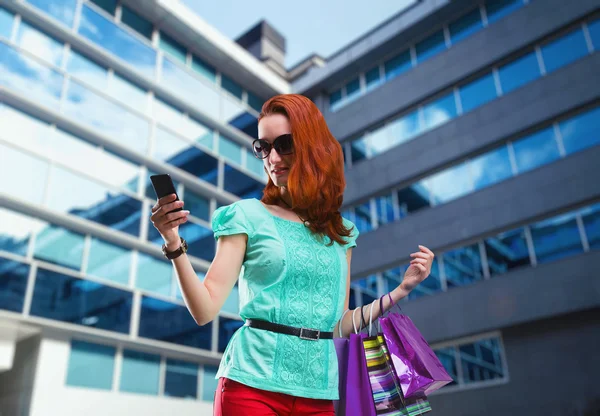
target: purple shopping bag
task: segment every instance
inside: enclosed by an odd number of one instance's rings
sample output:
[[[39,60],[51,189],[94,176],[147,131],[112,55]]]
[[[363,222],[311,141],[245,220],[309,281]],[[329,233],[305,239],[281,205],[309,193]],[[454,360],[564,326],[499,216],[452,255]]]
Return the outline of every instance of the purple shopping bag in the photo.
[[[401,313],[390,313],[386,316],[380,318],[381,329],[395,370],[400,382],[401,389],[405,397],[409,398],[421,395],[428,395],[452,381],[452,379],[410,318]]]
[[[338,369],[339,381],[338,385],[339,391],[339,400],[334,400],[334,407],[336,415],[346,415],[346,387],[348,368],[348,360],[349,338],[342,338],[342,332],[341,323],[348,310],[346,310],[340,319],[338,326],[339,332],[339,337],[334,339],[338,364]]]

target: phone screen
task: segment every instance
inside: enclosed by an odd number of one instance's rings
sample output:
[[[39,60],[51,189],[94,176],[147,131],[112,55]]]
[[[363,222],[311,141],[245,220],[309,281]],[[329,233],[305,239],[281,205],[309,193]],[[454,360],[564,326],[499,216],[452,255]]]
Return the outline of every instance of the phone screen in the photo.
[[[151,181],[155,192],[158,199],[171,194],[176,194],[176,200],[179,200],[177,193],[170,175],[166,174],[160,174],[149,176]],[[183,209],[180,207],[170,212],[177,212]]]

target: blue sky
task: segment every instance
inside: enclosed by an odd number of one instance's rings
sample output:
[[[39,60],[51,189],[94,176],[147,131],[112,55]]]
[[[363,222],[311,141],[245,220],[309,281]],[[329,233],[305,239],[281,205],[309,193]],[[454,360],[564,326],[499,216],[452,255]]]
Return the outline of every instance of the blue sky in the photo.
[[[342,47],[415,1],[415,0],[306,0],[292,2],[260,0],[180,0],[201,16],[206,21],[231,39],[235,39],[263,18],[287,38],[286,67],[290,67],[310,54],[315,52],[327,57]]]

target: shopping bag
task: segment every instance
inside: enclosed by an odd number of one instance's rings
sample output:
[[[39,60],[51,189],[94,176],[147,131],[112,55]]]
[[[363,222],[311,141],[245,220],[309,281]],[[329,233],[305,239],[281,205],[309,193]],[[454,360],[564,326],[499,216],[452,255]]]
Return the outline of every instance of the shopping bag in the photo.
[[[339,383],[338,381],[339,395],[339,400],[334,400],[334,407],[336,415],[346,415],[346,388],[348,368],[348,358],[349,338],[342,338],[342,329],[341,324],[345,315],[348,311],[347,309],[341,317],[338,325],[339,337],[334,339],[334,343],[336,351],[338,365]]]
[[[453,381],[427,342],[409,317],[402,313],[398,306],[398,312],[389,312],[386,316],[382,316],[379,320],[381,331],[404,397],[408,399],[429,394]]]

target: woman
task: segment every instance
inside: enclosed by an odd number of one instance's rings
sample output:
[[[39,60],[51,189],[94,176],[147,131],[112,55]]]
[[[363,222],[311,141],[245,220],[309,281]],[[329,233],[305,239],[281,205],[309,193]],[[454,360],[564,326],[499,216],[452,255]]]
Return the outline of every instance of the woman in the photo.
[[[351,222],[342,218],[339,211],[345,186],[341,145],[331,134],[321,113],[309,99],[299,95],[279,95],[264,103],[258,126],[259,138],[253,145],[255,156],[262,159],[269,178],[261,201],[254,199],[243,200],[215,210],[212,225],[217,244],[216,254],[203,282],[199,281],[189,261],[179,248],[183,242],[178,235],[178,226],[186,221],[189,211],[169,212],[184,205],[173,196],[163,198],[155,205],[151,219],[165,240],[164,250],[173,261],[186,305],[198,324],[205,325],[216,317],[239,277],[240,315],[247,322],[232,337],[225,351],[217,375],[219,382],[214,402],[215,415],[334,415],[333,400],[338,398],[337,358],[332,340],[334,328],[349,303],[351,253],[359,233]],[[420,251],[411,254],[412,260],[401,284],[390,293],[393,301],[398,302],[429,275],[434,253],[420,245]],[[352,327],[352,314],[346,314],[341,324],[343,336],[349,336]],[[386,295],[383,302],[387,310],[392,304]],[[377,318],[379,308],[374,308]]]

